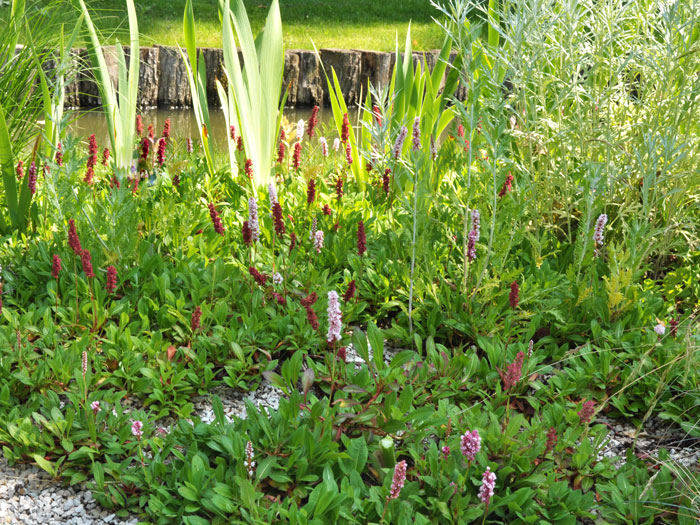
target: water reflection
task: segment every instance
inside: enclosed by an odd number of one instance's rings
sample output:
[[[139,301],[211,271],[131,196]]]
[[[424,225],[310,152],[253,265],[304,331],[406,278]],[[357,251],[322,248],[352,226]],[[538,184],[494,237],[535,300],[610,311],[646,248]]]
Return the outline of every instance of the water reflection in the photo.
[[[161,134],[165,120],[169,118],[171,122],[171,136],[176,140],[184,140],[188,138],[199,141],[196,119],[192,109],[156,109],[141,112],[145,130],[151,124],[154,128],[157,137]],[[77,110],[73,113],[77,116],[69,126],[69,132],[85,138],[94,132],[99,144],[109,144],[109,139],[107,126],[103,111],[99,108],[88,110]],[[214,146],[218,148],[225,147],[226,135],[226,126],[222,110],[218,108],[210,108],[210,120],[211,126],[210,135],[213,139]],[[291,122],[296,122],[300,119],[307,121],[311,114],[311,108],[304,108],[300,109],[286,109],[284,113],[286,118]],[[328,123],[332,116],[331,108],[321,108],[319,112],[319,122],[321,126]],[[356,116],[356,110],[352,111]]]

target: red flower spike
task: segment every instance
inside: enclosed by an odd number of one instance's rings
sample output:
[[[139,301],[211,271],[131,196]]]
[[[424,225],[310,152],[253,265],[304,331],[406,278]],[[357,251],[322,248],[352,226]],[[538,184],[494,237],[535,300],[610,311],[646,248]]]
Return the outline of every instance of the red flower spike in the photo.
[[[517,281],[513,281],[510,286],[509,303],[512,309],[517,309],[519,302],[519,287]]]
[[[313,138],[315,131],[315,129],[318,123],[318,119],[319,105],[315,105],[312,111],[311,117],[309,118],[307,130],[307,134],[309,138]]]
[[[117,284],[117,270],[114,266],[110,265],[107,269],[107,273],[106,282],[105,288],[108,294],[113,294],[116,288]]]
[[[52,278],[54,279],[58,279],[62,266],[60,257],[56,254],[53,255],[52,268]]]

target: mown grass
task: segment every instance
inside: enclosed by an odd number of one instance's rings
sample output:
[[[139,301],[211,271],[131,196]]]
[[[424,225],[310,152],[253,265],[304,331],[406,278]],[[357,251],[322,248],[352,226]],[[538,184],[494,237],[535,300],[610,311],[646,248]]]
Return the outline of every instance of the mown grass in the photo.
[[[439,28],[431,19],[438,14],[427,0],[390,0],[382,2],[364,2],[356,0],[280,0],[280,6],[284,29],[284,42],[287,49],[313,49],[312,41],[318,48],[353,48],[394,51],[397,35],[402,43],[409,21],[415,49],[420,50],[440,48],[443,37]],[[182,45],[182,22],[185,0],[148,0],[137,4],[139,27],[142,37],[142,45]],[[89,3],[92,11],[98,13],[97,25],[107,39],[127,41],[126,7],[124,2],[109,0],[95,0]],[[198,45],[205,47],[221,47],[221,32],[218,11],[218,0],[195,1]],[[269,5],[269,0],[244,0],[255,33],[262,28]],[[0,24],[6,23],[10,9],[0,6]],[[42,9],[42,1],[33,1],[29,9]]]

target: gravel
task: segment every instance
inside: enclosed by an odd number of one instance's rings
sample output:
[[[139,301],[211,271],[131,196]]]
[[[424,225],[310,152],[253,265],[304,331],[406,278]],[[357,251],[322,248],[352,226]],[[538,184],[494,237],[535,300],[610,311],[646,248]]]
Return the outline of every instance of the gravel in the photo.
[[[135,525],[139,521],[134,516],[126,519],[116,517],[114,513],[99,506],[85,485],[76,485],[72,487],[65,487],[53,480],[49,474],[35,466],[29,465],[19,465],[9,466],[5,458],[0,458],[0,525],[14,524],[71,525]]]
[[[638,432],[636,427],[625,421],[613,420],[599,414],[595,422],[605,424],[609,430],[608,440],[598,455],[599,460],[605,457],[619,457],[615,464],[619,466],[625,463],[625,457],[628,449],[632,449],[636,455],[642,458],[658,459],[661,449],[665,449],[668,453],[670,460],[686,468],[698,467],[700,463],[700,438],[689,437],[687,433],[675,425],[658,418],[650,418]]]

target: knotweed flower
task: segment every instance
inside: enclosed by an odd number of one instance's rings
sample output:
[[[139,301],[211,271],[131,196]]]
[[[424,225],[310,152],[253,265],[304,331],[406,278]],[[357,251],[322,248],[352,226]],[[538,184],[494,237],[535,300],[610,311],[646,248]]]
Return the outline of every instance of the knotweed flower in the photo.
[[[289,250],[290,254],[295,248],[297,243],[297,238],[296,233],[292,232],[290,235],[290,246]]]
[[[137,420],[132,420],[131,431],[132,435],[139,439],[142,437],[143,433],[143,424],[141,421]]]
[[[158,152],[157,156],[158,162],[158,166],[162,168],[165,163],[165,151],[166,139],[162,138],[161,138],[159,139],[158,140]]]
[[[366,235],[365,230],[364,223],[361,219],[358,223],[357,242],[358,255],[361,257],[366,251]]]
[[[83,378],[85,378],[87,373],[88,365],[88,356],[87,351],[83,351],[82,354],[82,372]]]
[[[110,152],[109,148],[104,148],[102,158],[102,164],[103,166],[107,166],[110,158]]]
[[[340,201],[343,195],[343,180],[341,176],[339,176],[336,180],[335,186],[336,194],[338,201]]]
[[[595,401],[583,401],[581,410],[577,413],[580,419],[581,424],[588,424],[594,414],[595,410]]]
[[[350,300],[354,298],[356,291],[356,284],[355,280],[351,280],[348,285],[348,287],[343,297],[344,302],[349,302]]]
[[[393,150],[393,154],[394,158],[398,158],[402,151],[403,147],[408,131],[407,126],[402,126],[396,139]]]
[[[465,133],[463,125],[460,123],[457,128],[457,133],[458,137],[463,138],[464,138]]]
[[[665,334],[666,329],[664,324],[662,323],[658,323],[658,324],[654,326],[654,331],[657,335],[662,336]]]
[[[309,233],[309,240],[312,241],[317,230],[317,219],[315,215],[312,220],[312,224],[311,229]]]
[[[113,265],[109,265],[107,269],[106,283],[105,287],[108,294],[113,294],[116,288],[117,282],[117,270]]]
[[[313,138],[315,131],[315,129],[318,123],[318,118],[319,106],[315,105],[312,111],[309,121],[307,132],[309,138]]]
[[[224,228],[220,216],[215,208],[213,203],[209,203],[208,206],[211,220],[213,224],[215,232],[220,235],[224,236]]]
[[[249,214],[248,223],[251,233],[251,237],[253,242],[258,242],[260,234],[259,221],[257,201],[256,198],[251,196],[249,199]]]
[[[145,137],[142,141],[141,148],[141,159],[145,162],[149,161],[148,160],[149,155],[150,151],[150,141],[146,138]]]
[[[163,166],[165,161],[166,139],[161,137],[158,141],[157,160],[159,167]]]
[[[319,142],[321,146],[321,150],[323,157],[327,157],[328,155],[328,145],[326,140],[325,137],[319,137]]]
[[[547,441],[546,440],[545,454],[554,449],[558,440],[556,430],[554,427],[550,427],[546,435]]]
[[[510,286],[509,303],[512,309],[517,309],[519,302],[519,287],[517,281],[513,281]]]
[[[415,117],[413,125],[412,133],[413,151],[421,150],[421,138],[420,121],[420,117]]]
[[[332,214],[332,211],[329,205],[327,204],[325,204],[322,210],[323,214],[329,216]]]
[[[347,141],[345,150],[346,156],[346,161],[349,167],[353,162],[352,154],[352,150],[351,143]]]
[[[246,458],[244,461],[244,465],[249,478],[253,478],[255,471],[256,463],[254,460],[254,452],[252,442],[248,441],[245,448],[246,454]]]
[[[200,328],[201,314],[202,316],[201,306],[197,305],[194,310],[191,317],[191,330],[193,333],[198,331]]]
[[[670,329],[670,334],[672,337],[676,337],[679,323],[675,318],[673,318],[669,321]]]
[[[279,285],[282,284],[283,280],[283,276],[280,273],[276,272],[272,274],[272,281],[275,285]]]
[[[381,127],[382,125],[382,117],[380,108],[376,105],[373,105],[373,115],[378,126]]]
[[[249,246],[252,244],[252,233],[249,225],[249,221],[244,221],[242,227],[242,234],[244,243]]]
[[[268,278],[268,276],[260,272],[255,268],[251,266],[250,268],[249,266],[249,272],[252,277],[253,277],[257,284],[261,286],[265,286]]]
[[[54,279],[58,279],[62,266],[60,257],[56,254],[53,255],[52,270],[52,278]]]
[[[16,173],[18,180],[22,180],[24,176],[23,161],[19,160],[16,169]]]
[[[532,357],[534,346],[534,342],[532,339],[529,341],[528,350],[528,358]]]
[[[470,431],[466,431],[461,437],[460,449],[462,453],[467,459],[469,461],[474,461],[476,454],[480,451],[481,445],[481,438],[477,429]]]
[[[165,120],[162,135],[163,138],[167,139],[170,137],[171,123],[170,119],[169,118]]]
[[[142,116],[140,115],[136,115],[136,131],[139,136],[143,134],[143,125]]]
[[[244,167],[244,171],[249,179],[253,179],[253,163],[252,159],[246,159]]]
[[[449,446],[446,445],[441,448],[441,450],[443,459],[446,460],[448,459],[451,451]]]
[[[285,297],[276,292],[272,292],[272,294],[271,294],[278,304],[282,306],[286,306],[287,305],[287,301]]]
[[[243,152],[244,148],[242,136],[238,136],[236,140],[237,142],[237,149],[239,152]]]
[[[475,238],[473,230],[468,233],[467,255],[467,259],[468,257],[469,262],[473,262],[476,258],[476,247]]]
[[[390,191],[390,176],[391,170],[388,168],[386,168],[384,173],[382,176],[382,181],[383,189],[386,195],[388,195]]]
[[[522,368],[524,360],[524,354],[522,351],[517,354],[515,359],[507,368],[505,374],[502,374],[502,378],[504,386],[504,391],[508,391],[514,387],[520,380],[522,376]]]
[[[512,183],[514,178],[512,174],[508,172],[508,174],[501,189],[498,194],[499,197],[503,197],[506,193],[508,193],[513,190],[512,189]]]
[[[83,180],[86,184],[91,185],[93,184],[94,174],[94,168],[92,167],[88,167],[84,178]]]
[[[604,228],[608,220],[607,214],[601,214],[598,218],[596,222],[593,238],[595,245],[594,256],[599,256],[604,243]]]
[[[191,138],[187,138],[186,143],[186,150],[188,154],[191,154],[193,151],[193,143]]]
[[[387,500],[397,499],[404,485],[406,477],[406,471],[407,465],[405,460],[403,460],[397,463],[396,463],[392,481],[389,495],[387,496]]]
[[[475,233],[475,241],[478,241],[480,238],[480,212],[476,209],[471,212],[472,225],[472,229]]]
[[[95,134],[91,134],[89,138],[89,145],[88,152],[89,156],[87,162],[87,168],[93,168],[96,166],[97,162],[98,147],[97,144]]]
[[[329,344],[331,345],[341,340],[342,320],[342,314],[340,308],[338,293],[333,290],[328,293],[328,318],[329,326],[326,339]]]
[[[278,146],[278,150],[277,163],[282,164],[284,161],[286,149],[285,143],[281,141],[280,141]]]
[[[149,125],[148,128],[148,137],[153,143],[155,136],[154,129],[153,125]]]
[[[37,168],[35,162],[32,162],[29,168],[28,173],[28,187],[31,194],[32,195],[36,194],[37,172]]]
[[[57,150],[55,156],[55,161],[56,163],[60,168],[63,164],[63,157],[62,144],[59,142],[57,145]]]
[[[341,131],[341,135],[340,139],[343,144],[348,143],[349,137],[349,127],[350,127],[348,114],[344,113],[342,126]]]
[[[324,232],[321,230],[319,230],[314,233],[314,240],[313,240],[315,251],[316,249],[317,254],[320,254],[323,247],[324,241]]]
[[[230,138],[232,141],[236,141],[237,136],[236,129],[234,125],[230,125],[229,128],[229,134]]]
[[[270,182],[268,186],[269,197],[270,207],[272,209],[274,205],[278,200],[276,188],[274,182]]]
[[[303,119],[300,119],[297,124],[296,129],[296,137],[299,142],[303,139],[304,132],[305,128],[305,123]]]
[[[284,222],[283,213],[279,202],[275,202],[273,206],[273,217],[275,228],[275,232],[277,236],[281,236],[285,234],[286,228]]]
[[[98,401],[93,401],[90,406],[91,406],[91,409],[95,415],[101,411],[100,402]]]
[[[318,330],[319,324],[317,316],[312,306],[317,300],[317,295],[314,291],[305,298],[300,301],[306,312],[307,319],[311,326],[314,331]]]
[[[82,253],[82,249],[81,244],[79,240],[76,228],[74,219],[70,219],[69,222],[68,243],[70,247],[76,255],[80,255]]]
[[[333,144],[333,148],[334,152],[338,152],[340,147],[341,142],[339,138],[336,137],[334,140]]]
[[[479,496],[480,500],[488,506],[492,497],[493,498],[496,481],[497,479],[495,474],[490,471],[490,467],[487,467],[486,471],[483,473],[482,480],[482,484],[479,490]]]
[[[298,170],[300,166],[301,158],[301,154],[302,146],[301,142],[296,142],[294,146],[292,161],[293,168]]]
[[[91,260],[91,255],[88,249],[81,252],[81,261],[84,272],[88,278],[94,278],[95,276],[92,265]]]

